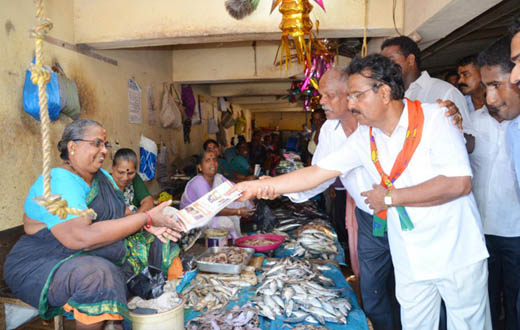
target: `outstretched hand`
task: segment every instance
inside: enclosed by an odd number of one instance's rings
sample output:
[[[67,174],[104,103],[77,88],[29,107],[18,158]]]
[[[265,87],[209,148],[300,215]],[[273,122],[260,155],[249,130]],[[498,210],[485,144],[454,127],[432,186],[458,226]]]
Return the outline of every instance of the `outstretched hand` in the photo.
[[[180,238],[180,234],[177,232],[181,232],[183,230],[179,224],[176,218],[173,214],[164,214],[163,211],[165,208],[171,204],[171,200],[162,203],[153,208],[148,211],[152,219],[152,225],[156,227],[165,227],[171,229],[176,234],[172,234]]]
[[[229,192],[230,193],[237,191],[241,192],[241,197],[237,200],[243,202],[248,200],[252,200],[256,198],[261,199],[274,199],[277,195],[273,186],[266,184],[262,183],[263,179],[261,180],[245,181],[235,184]]]

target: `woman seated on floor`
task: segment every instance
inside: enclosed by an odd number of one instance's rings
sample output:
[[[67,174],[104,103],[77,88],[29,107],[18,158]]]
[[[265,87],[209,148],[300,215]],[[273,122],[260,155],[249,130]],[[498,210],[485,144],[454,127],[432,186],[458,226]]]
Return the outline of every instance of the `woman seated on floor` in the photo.
[[[234,172],[246,177],[250,178],[254,171],[254,167],[251,166],[248,159],[249,153],[249,148],[246,142],[241,141],[236,145],[237,151],[237,156],[232,160],[230,164],[231,168]]]
[[[101,168],[109,147],[104,129],[99,123],[89,120],[76,120],[66,126],[58,146],[63,163],[58,167],[51,170],[51,188],[53,194],[61,194],[61,198],[67,201],[69,207],[84,210],[91,207],[98,216],[94,221],[87,217],[69,214],[64,220],[50,214],[45,208],[36,203],[35,197],[43,195],[43,177],[39,177],[31,188],[25,202],[24,227],[25,233],[15,245],[7,257],[4,267],[4,279],[16,297],[38,309],[42,319],[49,319],[65,310],[74,312],[77,329],[100,329],[106,320],[121,320],[128,315],[126,281],[145,266],[143,261],[160,268],[166,274],[181,263],[178,259],[179,248],[167,240],[176,241],[180,236],[178,227],[173,217],[163,215],[162,210],[170,203],[164,203],[151,209],[147,212],[125,216],[125,202],[110,174]],[[155,236],[136,233],[144,227]]]
[[[205,151],[201,157],[198,166],[199,174],[192,179],[187,184],[181,199],[181,208],[184,208],[195,201],[227,180],[223,175],[217,173],[218,165],[217,155],[211,151]],[[240,221],[240,217],[250,215],[254,212],[253,205],[249,202],[235,202],[226,207],[212,219],[209,224],[209,228],[216,228],[228,230],[231,237],[235,239],[241,236]]]
[[[122,148],[115,153],[112,166],[112,176],[119,189],[123,194],[126,205],[132,213],[140,213],[152,209],[154,205],[153,199],[140,176],[137,173],[137,167],[138,163],[136,154],[133,150],[126,148]]]
[[[232,168],[230,163],[222,156],[220,146],[216,140],[209,139],[204,142],[203,147],[203,151],[209,151],[213,152],[217,155],[218,163],[218,173],[222,174],[226,178],[231,181],[236,182],[247,180],[253,180],[256,178],[251,175],[246,175],[239,173]]]

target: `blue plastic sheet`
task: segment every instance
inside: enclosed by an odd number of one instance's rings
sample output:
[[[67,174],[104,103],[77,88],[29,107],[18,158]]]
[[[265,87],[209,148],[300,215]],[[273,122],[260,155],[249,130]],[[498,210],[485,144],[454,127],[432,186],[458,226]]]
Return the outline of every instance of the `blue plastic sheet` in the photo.
[[[333,280],[336,288],[343,288],[342,294],[349,299],[353,307],[348,316],[347,320],[347,324],[340,324],[327,322],[324,326],[328,329],[345,330],[368,330],[368,326],[365,315],[361,308],[351,287],[345,279],[340,269],[334,265],[331,265],[332,269],[329,271],[324,271],[323,274]],[[245,304],[253,298],[255,293],[256,287],[248,287],[241,290],[237,301],[231,301],[226,307],[226,311],[237,304],[241,306]],[[284,318],[278,315],[277,318],[273,321],[263,317],[260,317],[260,328],[267,330],[278,330],[283,328],[288,324],[283,322]],[[196,312],[190,309],[186,309],[184,315],[185,324],[190,320],[201,315],[201,312]],[[308,324],[306,321],[300,324]]]

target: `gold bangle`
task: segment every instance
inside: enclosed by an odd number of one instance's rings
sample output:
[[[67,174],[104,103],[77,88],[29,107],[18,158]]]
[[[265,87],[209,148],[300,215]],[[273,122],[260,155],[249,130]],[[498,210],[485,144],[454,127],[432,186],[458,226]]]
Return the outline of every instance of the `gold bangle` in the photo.
[[[242,210],[238,209],[238,215],[241,215],[241,211]]]

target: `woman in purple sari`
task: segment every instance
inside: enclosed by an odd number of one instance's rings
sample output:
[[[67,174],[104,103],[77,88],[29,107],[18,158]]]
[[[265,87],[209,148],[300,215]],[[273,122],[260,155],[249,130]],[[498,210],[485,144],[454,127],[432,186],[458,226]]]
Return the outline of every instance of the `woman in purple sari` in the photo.
[[[187,184],[181,199],[181,208],[184,208],[215,188],[222,183],[228,180],[222,175],[218,173],[218,159],[216,154],[211,151],[207,151],[202,154],[198,167],[199,174],[192,179]],[[231,238],[235,239],[241,236],[240,223],[241,216],[250,216],[254,211],[253,203],[247,202],[234,202],[217,214],[210,222],[209,227],[214,228],[225,229],[229,231]]]

